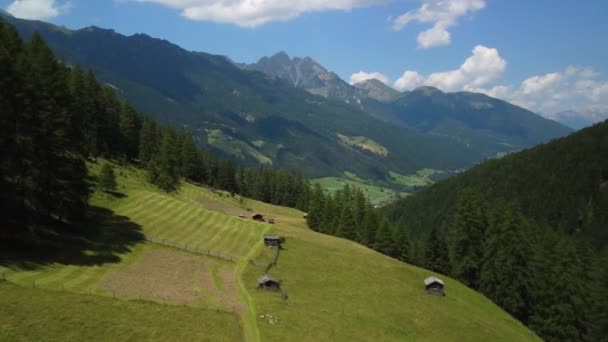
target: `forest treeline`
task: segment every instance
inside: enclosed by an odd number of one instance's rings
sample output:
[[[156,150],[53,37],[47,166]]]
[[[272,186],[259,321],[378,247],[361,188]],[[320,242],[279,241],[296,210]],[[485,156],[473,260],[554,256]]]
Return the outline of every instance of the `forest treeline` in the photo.
[[[46,229],[81,220],[86,217],[89,197],[92,191],[92,177],[87,174],[86,162],[100,157],[138,165],[146,170],[149,181],[165,191],[176,191],[182,179],[207,185],[274,204],[306,209],[309,190],[308,180],[294,173],[261,168],[257,169],[244,168],[198,147],[188,131],[159,125],[156,121],[136,111],[129,103],[122,101],[113,87],[100,85],[92,71],[85,71],[77,66],[69,66],[58,60],[39,35],[34,35],[30,42],[24,42],[10,25],[0,22],[0,148],[2,152],[0,186],[0,204],[3,208],[4,234],[33,232],[38,228]]]

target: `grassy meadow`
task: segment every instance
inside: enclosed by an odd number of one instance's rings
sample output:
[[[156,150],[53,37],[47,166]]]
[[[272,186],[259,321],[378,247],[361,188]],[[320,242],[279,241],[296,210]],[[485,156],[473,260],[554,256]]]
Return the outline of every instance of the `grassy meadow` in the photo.
[[[47,291],[19,286],[8,282],[0,281],[0,341],[127,341],[155,340],[162,341],[182,341],[186,340],[205,341],[237,341],[243,339],[238,317],[233,314],[186,306],[164,305],[147,301],[135,301],[119,300],[93,295],[86,295],[63,292]]]
[[[95,193],[91,206],[100,212],[97,223],[83,228],[81,236],[53,243],[49,253],[34,253],[26,258],[4,251],[1,255],[0,271],[8,280],[0,284],[0,340],[23,340],[40,339],[57,340],[82,339],[279,341],[308,340],[369,341],[438,340],[447,341],[518,340],[539,340],[534,334],[484,297],[450,278],[445,277],[447,297],[427,296],[421,281],[431,272],[399,262],[352,242],[314,232],[306,227],[303,212],[246,199],[187,183],[175,194],[165,194],[146,183],[143,172],[137,169],[116,166],[119,186],[115,194]],[[268,264],[275,252],[263,246],[262,237],[267,231],[287,237],[287,242],[270,274],[280,280],[289,297],[285,302],[280,292],[256,290],[256,280],[263,272],[262,268],[249,263]],[[276,219],[275,225],[253,222],[246,208]],[[230,256],[230,261],[206,255],[209,250]],[[148,241],[148,238],[178,244],[178,248]],[[100,165],[92,164],[91,174],[98,172]]]

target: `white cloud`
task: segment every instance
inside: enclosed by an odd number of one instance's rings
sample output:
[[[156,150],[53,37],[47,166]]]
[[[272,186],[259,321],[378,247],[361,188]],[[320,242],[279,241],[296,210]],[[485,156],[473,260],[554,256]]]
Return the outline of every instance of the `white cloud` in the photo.
[[[414,88],[423,84],[436,87],[445,91],[466,90],[470,90],[479,88],[497,79],[502,75],[506,68],[507,62],[500,55],[497,49],[486,47],[478,44],[472,51],[472,55],[466,59],[462,65],[457,69],[447,71],[430,73],[426,78],[414,71],[407,71],[394,83],[394,87],[400,90],[405,90]]]
[[[347,11],[356,8],[384,3],[388,0],[336,0],[332,1],[322,0],[131,0],[139,2],[151,2],[161,4],[173,8],[181,10],[181,14],[188,19],[209,21],[232,24],[242,27],[252,28],[274,21],[285,21],[306,13],[322,11],[337,10]]]
[[[401,77],[397,79],[394,83],[394,88],[401,91],[412,89],[418,87],[424,83],[424,79],[419,73],[414,71],[406,70]]]
[[[394,88],[401,91],[413,89],[423,85],[436,87],[444,91],[468,91],[482,93],[492,97],[499,98],[528,109],[548,115],[568,109],[594,106],[594,108],[608,108],[608,80],[599,78],[600,73],[590,67],[582,67],[568,66],[564,70],[529,76],[517,85],[496,84],[500,79],[506,70],[507,62],[500,55],[497,49],[478,45],[473,49],[472,54],[457,69],[435,72],[425,75],[413,70],[407,70],[393,84]],[[589,115],[589,119],[598,120],[590,114],[584,114]]]
[[[542,92],[555,87],[559,84],[562,79],[562,74],[555,72],[540,76],[534,76],[527,79],[522,82],[521,89],[522,93],[527,95]]]
[[[608,81],[595,79],[600,74],[590,67],[580,68],[570,66],[561,71],[552,72],[541,75],[535,75],[526,79],[516,88],[509,86],[495,86],[490,89],[479,88],[474,90],[491,96],[503,99],[534,111],[545,113],[549,116],[553,113],[570,108],[600,106],[608,107]]]
[[[68,11],[71,6],[69,2],[58,3],[54,0],[16,0],[7,7],[7,11],[14,16],[19,18],[37,20],[48,20]]]
[[[420,8],[405,13],[396,18],[393,22],[393,30],[400,30],[412,22],[430,23],[434,25],[429,29],[420,33],[417,38],[418,47],[423,48],[428,48],[445,45],[451,43],[451,35],[447,29],[456,25],[459,18],[466,15],[477,11],[485,7],[485,0],[424,0]]]
[[[348,82],[352,85],[360,82],[363,81],[371,79],[376,79],[384,83],[385,84],[389,84],[390,82],[389,78],[385,75],[381,73],[377,72],[373,72],[369,73],[362,71],[358,71],[360,72],[354,73],[350,76],[350,81]]]

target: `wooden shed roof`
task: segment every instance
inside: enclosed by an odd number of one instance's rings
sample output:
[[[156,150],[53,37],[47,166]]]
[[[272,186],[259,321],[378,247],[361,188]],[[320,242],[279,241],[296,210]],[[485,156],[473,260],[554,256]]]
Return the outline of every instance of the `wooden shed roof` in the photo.
[[[434,283],[438,283],[444,286],[444,282],[440,279],[434,276],[427,277],[424,281],[425,286],[428,286]]]
[[[276,279],[266,274],[258,278],[258,284],[262,284],[268,282],[273,282],[278,283],[280,282]]]

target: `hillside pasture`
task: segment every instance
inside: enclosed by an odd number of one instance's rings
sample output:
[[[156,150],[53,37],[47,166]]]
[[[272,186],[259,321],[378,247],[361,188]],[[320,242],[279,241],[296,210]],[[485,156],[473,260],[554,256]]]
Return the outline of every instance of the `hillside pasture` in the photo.
[[[165,305],[147,301],[132,301],[64,292],[47,291],[19,286],[0,280],[0,341],[113,341],[122,340],[139,341],[143,340],[174,341],[194,340],[199,341],[242,341],[243,337],[237,315],[227,312],[197,308],[187,306]]]

